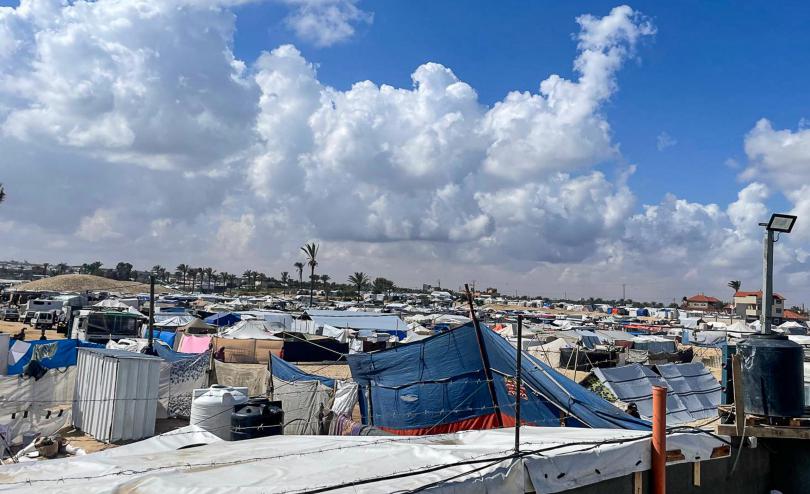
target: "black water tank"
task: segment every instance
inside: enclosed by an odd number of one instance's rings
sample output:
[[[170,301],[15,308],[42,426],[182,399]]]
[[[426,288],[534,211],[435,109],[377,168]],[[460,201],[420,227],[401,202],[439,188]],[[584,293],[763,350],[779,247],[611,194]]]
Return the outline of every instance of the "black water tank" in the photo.
[[[803,371],[804,355],[802,346],[789,340],[787,336],[772,334],[756,334],[750,336],[737,345],[737,350],[742,358],[745,409],[746,413],[776,417],[797,417],[803,415],[804,407],[804,380]]]
[[[283,427],[284,415],[280,401],[271,401],[259,398],[250,400],[244,404],[237,407],[231,416],[232,440],[241,440],[283,434]]]

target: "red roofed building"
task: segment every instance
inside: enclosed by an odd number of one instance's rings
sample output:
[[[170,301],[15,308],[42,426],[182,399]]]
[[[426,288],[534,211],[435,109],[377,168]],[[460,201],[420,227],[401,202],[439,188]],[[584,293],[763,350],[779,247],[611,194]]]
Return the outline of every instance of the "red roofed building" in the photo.
[[[807,322],[810,317],[806,314],[794,311],[786,308],[783,312],[783,319],[786,321]]]
[[[715,297],[707,296],[703,294],[699,294],[686,298],[685,309],[689,310],[704,311],[720,311],[723,307],[723,302]]]
[[[760,319],[762,308],[762,291],[739,291],[735,293],[734,302],[735,313],[747,321],[752,321]],[[784,305],[785,297],[777,293],[773,293],[773,298],[772,313],[771,311],[772,324],[777,325],[783,323],[784,313]]]

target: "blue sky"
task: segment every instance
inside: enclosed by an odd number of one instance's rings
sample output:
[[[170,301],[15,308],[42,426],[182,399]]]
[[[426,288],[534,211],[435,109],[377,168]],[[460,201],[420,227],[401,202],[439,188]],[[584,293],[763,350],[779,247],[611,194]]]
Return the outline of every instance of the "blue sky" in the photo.
[[[555,296],[615,296],[625,282],[632,298],[670,300],[699,291],[722,296],[732,278],[753,289],[761,283],[761,222],[775,209],[800,215],[795,231],[777,248],[777,288],[795,302],[810,301],[810,131],[799,122],[810,117],[810,7],[800,2],[620,2],[281,0],[0,0],[0,47],[0,179],[9,194],[0,211],[0,235],[11,234],[0,256],[52,262],[131,261],[138,268],[186,263],[239,273],[249,268],[270,274],[291,270],[304,242],[322,243],[319,269],[338,280],[359,269],[412,287],[439,278],[449,287],[468,281]]]
[[[810,96],[810,6],[803,2],[655,1],[630,3],[654,22],[658,32],[638,49],[636,61],[628,63],[619,74],[619,91],[606,108],[615,136],[627,161],[639,166],[630,183],[641,203],[658,203],[666,192],[694,200],[724,204],[733,201],[739,189],[738,172],[725,163],[732,158],[744,166],[743,138],[759,118],[768,118],[779,128],[796,128],[801,118],[809,118]],[[323,48],[297,40],[283,24],[286,8],[278,4],[254,4],[238,8],[235,54],[246,60],[253,60],[263,51],[284,43],[295,43],[307,59],[317,63],[320,80],[339,89],[348,89],[352,83],[363,80],[410,88],[410,73],[421,64],[432,60],[451,68],[459,78],[474,87],[483,103],[491,105],[513,90],[537,91],[539,83],[553,72],[570,78],[577,45],[572,36],[577,30],[575,18],[583,13],[605,14],[618,3],[600,1],[569,2],[525,1],[415,1],[360,2],[361,7],[374,12],[374,23],[360,27],[357,34],[346,42]],[[659,152],[656,139],[664,131],[678,143]],[[785,201],[777,195],[771,199],[773,207],[786,207]]]

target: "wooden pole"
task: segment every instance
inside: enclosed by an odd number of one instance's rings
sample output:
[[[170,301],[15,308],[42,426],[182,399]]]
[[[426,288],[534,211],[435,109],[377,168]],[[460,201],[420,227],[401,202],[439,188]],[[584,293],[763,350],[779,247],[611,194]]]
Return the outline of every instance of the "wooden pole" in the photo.
[[[666,494],[666,404],[667,388],[658,386],[653,386],[653,420],[651,448],[652,452],[651,471],[652,469],[652,494]]]
[[[516,455],[520,453],[519,443],[520,439],[521,413],[521,399],[522,377],[522,340],[523,316],[519,314],[517,321],[517,343],[516,366],[516,386],[515,409],[515,453]]]
[[[735,422],[737,435],[743,438],[745,430],[746,416],[744,405],[744,392],[741,357],[738,353],[732,356],[732,368],[733,392],[735,412]]]
[[[465,289],[468,301],[470,312],[470,316],[472,320],[476,334],[479,350],[484,372],[492,402],[498,428],[503,428],[503,423],[497,397],[496,391],[488,357],[484,343],[483,336],[474,306],[473,298],[468,284],[465,283]]]
[[[148,338],[147,353],[151,355],[155,354],[153,346],[154,317],[155,307],[155,278],[154,274],[150,274],[150,297],[149,320]]]

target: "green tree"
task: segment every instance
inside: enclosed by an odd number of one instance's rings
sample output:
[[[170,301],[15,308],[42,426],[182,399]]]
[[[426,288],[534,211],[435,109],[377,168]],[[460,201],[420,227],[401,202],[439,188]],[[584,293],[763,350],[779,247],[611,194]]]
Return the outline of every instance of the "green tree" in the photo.
[[[313,301],[313,296],[315,277],[315,268],[318,264],[317,259],[319,245],[313,242],[304,245],[301,249],[304,253],[307,259],[307,263],[309,266],[311,271],[310,280],[310,296],[309,305],[311,308]]]
[[[131,275],[132,275],[132,271],[133,267],[131,263],[125,262],[120,262],[116,265],[115,272],[115,279],[122,280],[129,280]]]
[[[1,182],[0,184],[0,203],[1,203],[5,200],[6,196],[6,195],[3,184]]]
[[[393,281],[387,279],[382,277],[377,277],[374,281],[372,285],[373,291],[376,293],[382,293],[384,296],[384,302],[388,297],[390,293],[394,289],[395,285]]]
[[[329,280],[332,278],[327,274],[325,274],[320,276],[321,282],[322,280],[327,302],[329,299]]]
[[[182,284],[185,289],[186,279],[189,270],[189,266],[185,264],[181,264],[176,267],[176,275],[182,277]]]
[[[304,265],[304,263],[299,261],[294,263],[294,267],[295,267],[298,273],[299,282],[298,283],[299,289],[301,288],[302,284],[302,280]]]
[[[63,262],[58,264],[55,267],[57,274],[61,275],[66,273],[69,267],[66,263]]]
[[[369,282],[369,277],[363,272],[355,272],[353,275],[349,276],[348,281],[354,288],[357,294],[359,300],[361,297],[361,292],[368,286]]]

